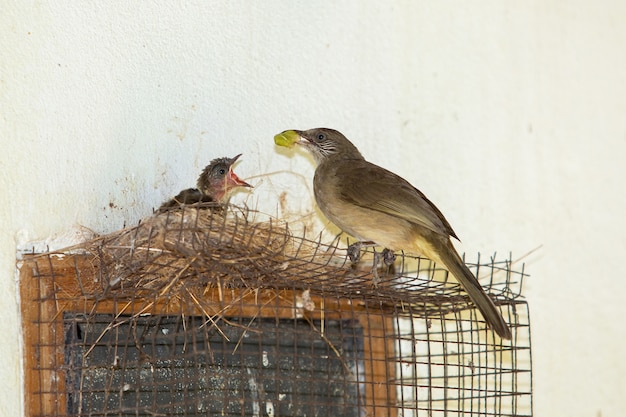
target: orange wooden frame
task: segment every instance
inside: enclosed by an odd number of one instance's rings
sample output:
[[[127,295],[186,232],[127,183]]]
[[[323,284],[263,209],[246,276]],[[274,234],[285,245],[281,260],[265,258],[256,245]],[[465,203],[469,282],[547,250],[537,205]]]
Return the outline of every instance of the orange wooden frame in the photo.
[[[67,412],[64,370],[63,312],[84,312],[120,314],[126,311],[137,313],[165,314],[211,315],[254,317],[293,318],[302,315],[313,320],[356,318],[364,329],[364,346],[366,401],[367,415],[372,417],[397,415],[394,350],[394,332],[392,318],[371,310],[355,301],[314,297],[310,298],[315,304],[314,311],[304,311],[295,301],[303,293],[290,290],[250,289],[221,291],[218,287],[192,296],[202,298],[201,308],[196,305],[183,305],[171,299],[157,300],[134,300],[126,304],[112,299],[94,300],[81,296],[83,283],[95,281],[98,271],[92,256],[77,255],[53,256],[27,256],[22,263],[20,273],[20,291],[24,348],[25,396],[26,416],[64,416]]]

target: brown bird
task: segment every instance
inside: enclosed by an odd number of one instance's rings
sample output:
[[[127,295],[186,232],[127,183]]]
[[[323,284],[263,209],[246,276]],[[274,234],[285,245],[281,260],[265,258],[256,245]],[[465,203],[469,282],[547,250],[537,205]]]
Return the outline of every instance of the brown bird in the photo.
[[[237,160],[242,155],[240,154],[232,158],[219,158],[212,160],[210,164],[206,166],[197,181],[197,188],[191,188],[183,190],[176,196],[172,199],[162,204],[159,210],[161,212],[178,207],[183,204],[189,204],[210,202],[223,203],[226,201],[230,191],[238,186],[249,187],[252,186],[242,180],[233,172],[232,167]]]
[[[324,215],[342,230],[363,242],[372,242],[390,250],[401,250],[422,255],[444,266],[461,284],[493,330],[504,339],[511,339],[510,330],[496,306],[455,250],[450,238],[458,238],[450,225],[436,206],[406,180],[388,170],[366,161],[357,148],[341,133],[333,129],[317,128],[305,131],[287,130],[275,136],[275,141],[278,145],[287,146],[297,143],[311,152],[317,164],[314,179],[314,194],[318,205]]]

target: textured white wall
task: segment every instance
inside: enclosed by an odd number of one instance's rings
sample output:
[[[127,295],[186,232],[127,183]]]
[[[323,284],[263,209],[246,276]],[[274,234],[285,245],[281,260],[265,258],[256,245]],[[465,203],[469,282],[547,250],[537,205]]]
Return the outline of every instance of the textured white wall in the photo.
[[[213,157],[245,153],[236,171],[243,177],[284,170],[300,173],[307,179],[285,174],[254,178],[255,194],[235,196],[271,212],[278,208],[278,194],[287,191],[287,209],[291,214],[311,210],[307,187],[314,167],[309,158],[275,149],[271,136],[285,128],[336,127],[357,143],[366,157],[405,176],[438,204],[463,240],[459,248],[470,253],[522,255],[541,244],[542,249],[526,259],[531,277],[525,286],[532,313],[535,415],[543,416],[620,416],[626,408],[626,366],[623,359],[626,328],[620,318],[626,294],[625,158],[626,148],[626,3],[620,0],[432,2],[356,2],[188,1],[174,6],[167,2],[99,2],[89,5],[65,1],[5,3],[0,14],[0,141],[0,277],[0,336],[0,415],[14,416],[22,413],[15,269],[16,248],[29,241],[45,239],[81,224],[102,234],[135,222],[179,189],[192,185],[201,168]]]

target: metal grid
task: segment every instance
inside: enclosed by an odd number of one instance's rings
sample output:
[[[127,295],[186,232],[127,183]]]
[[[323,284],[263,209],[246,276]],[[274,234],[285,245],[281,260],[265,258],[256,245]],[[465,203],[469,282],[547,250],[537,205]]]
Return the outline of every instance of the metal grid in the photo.
[[[513,261],[491,259],[470,265],[494,298],[512,329],[513,340],[503,341],[489,329],[460,287],[430,261],[401,254],[393,266],[373,269],[371,249],[353,266],[339,241],[326,244],[292,233],[286,224],[237,208],[183,208],[147,218],[138,225],[60,252],[27,256],[21,266],[21,282],[28,412],[33,416],[447,416],[532,416],[530,333],[528,307],[520,295],[524,271],[513,271]]]

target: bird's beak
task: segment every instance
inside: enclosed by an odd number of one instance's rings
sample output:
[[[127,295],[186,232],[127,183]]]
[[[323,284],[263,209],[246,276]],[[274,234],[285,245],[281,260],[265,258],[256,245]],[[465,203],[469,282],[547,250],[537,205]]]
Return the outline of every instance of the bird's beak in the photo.
[[[233,188],[238,186],[249,187],[253,188],[251,185],[242,180],[234,173],[233,169],[233,165],[242,154],[240,154],[232,158],[229,168],[228,174],[226,178],[226,188]]]

